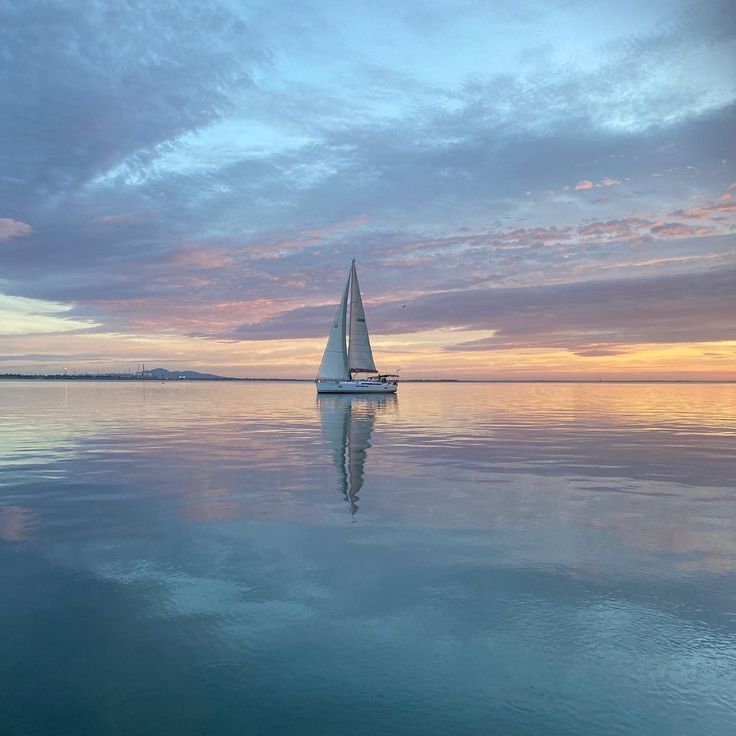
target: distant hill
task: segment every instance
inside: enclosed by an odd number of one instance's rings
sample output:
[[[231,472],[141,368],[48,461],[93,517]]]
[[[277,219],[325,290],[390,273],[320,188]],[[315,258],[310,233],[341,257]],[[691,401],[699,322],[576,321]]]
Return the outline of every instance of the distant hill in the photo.
[[[195,380],[233,380],[228,378],[213,374],[199,372],[190,370],[176,371],[172,371],[162,368],[156,368],[145,372],[145,377],[149,377],[164,380],[178,380],[182,379]]]

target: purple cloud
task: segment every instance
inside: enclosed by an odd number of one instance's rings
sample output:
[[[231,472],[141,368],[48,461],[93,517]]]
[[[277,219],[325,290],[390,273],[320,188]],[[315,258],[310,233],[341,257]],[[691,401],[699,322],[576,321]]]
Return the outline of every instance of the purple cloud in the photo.
[[[495,331],[494,336],[453,346],[453,350],[492,350],[529,347],[569,349],[581,355],[603,355],[621,352],[620,346],[647,343],[674,343],[729,340],[736,334],[736,269],[661,277],[596,281],[516,288],[489,288],[439,292],[412,299],[403,310],[400,301],[375,305],[369,315],[373,331],[379,334],[394,334],[446,328]],[[251,339],[267,339],[322,336],[331,317],[334,305],[293,310],[254,325],[244,325],[235,332],[238,336]]]

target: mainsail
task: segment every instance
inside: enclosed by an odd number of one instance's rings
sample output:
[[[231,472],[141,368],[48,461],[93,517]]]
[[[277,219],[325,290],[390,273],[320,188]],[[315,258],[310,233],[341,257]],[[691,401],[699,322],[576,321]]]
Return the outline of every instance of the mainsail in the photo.
[[[349,275],[333,324],[322,359],[317,378],[321,380],[328,380],[345,381],[350,380],[350,370],[348,364],[348,357],[346,349],[346,319],[348,292],[351,279]]]
[[[355,264],[353,259],[351,270],[352,285],[351,290],[350,319],[349,335],[350,339],[348,357],[349,355],[349,368],[351,372],[377,372],[371,348],[359,286]]]

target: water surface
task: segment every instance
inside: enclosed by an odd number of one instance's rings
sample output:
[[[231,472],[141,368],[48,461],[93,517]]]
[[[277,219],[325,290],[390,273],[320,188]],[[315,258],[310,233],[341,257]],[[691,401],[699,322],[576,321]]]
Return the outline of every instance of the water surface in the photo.
[[[398,397],[316,397],[310,384],[247,383],[27,382],[0,382],[0,732],[16,735],[195,734],[736,734],[736,385],[590,385],[586,384],[402,385]]]

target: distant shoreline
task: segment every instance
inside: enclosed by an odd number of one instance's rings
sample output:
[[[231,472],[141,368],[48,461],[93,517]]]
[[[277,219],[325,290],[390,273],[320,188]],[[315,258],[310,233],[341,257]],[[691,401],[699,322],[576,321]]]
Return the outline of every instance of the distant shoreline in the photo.
[[[175,383],[184,382],[264,382],[313,383],[315,379],[297,378],[240,377],[207,377],[165,378],[119,375],[30,374],[0,374],[0,380],[66,381],[117,382],[140,382],[153,383],[170,382]],[[470,379],[434,378],[432,379],[401,379],[399,383],[447,383],[470,384],[736,384],[736,379],[541,379]]]

